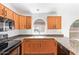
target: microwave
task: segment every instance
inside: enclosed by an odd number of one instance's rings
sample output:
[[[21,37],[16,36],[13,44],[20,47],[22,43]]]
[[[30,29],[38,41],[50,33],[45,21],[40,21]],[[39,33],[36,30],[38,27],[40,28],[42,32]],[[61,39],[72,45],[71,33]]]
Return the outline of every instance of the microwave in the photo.
[[[0,32],[4,31],[13,30],[15,25],[13,20],[1,17],[0,18]]]

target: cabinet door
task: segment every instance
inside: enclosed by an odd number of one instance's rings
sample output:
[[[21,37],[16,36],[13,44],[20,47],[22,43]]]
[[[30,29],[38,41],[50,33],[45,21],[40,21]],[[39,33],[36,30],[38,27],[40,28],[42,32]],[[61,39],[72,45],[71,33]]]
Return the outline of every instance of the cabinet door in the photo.
[[[31,24],[32,26],[31,22],[32,24],[31,20],[31,16],[20,16],[20,29],[31,29]]]
[[[31,46],[30,45],[31,51],[30,50],[31,54],[39,54],[41,46],[41,44],[39,40],[31,40],[30,44]]]
[[[15,12],[14,14],[14,19],[13,19],[15,23],[15,29],[19,29],[19,17]]]
[[[30,42],[29,42],[24,39],[21,45],[22,49],[21,47],[22,53],[21,51],[22,54],[20,55],[24,55],[28,53],[29,52],[30,53],[29,45],[30,47]]]
[[[10,55],[20,55],[20,46],[19,46],[13,50],[8,54]]]
[[[20,16],[20,29],[26,29],[26,17],[24,16]]]
[[[56,29],[61,29],[61,16],[56,16]]]
[[[5,8],[0,2],[0,16],[4,17],[5,15]]]
[[[56,29],[56,25],[55,22],[56,24],[55,16],[48,16],[47,20],[48,18],[48,29]]]
[[[26,16],[26,29],[31,29],[32,25],[32,20],[31,16]]]
[[[40,53],[43,54],[51,54],[56,55],[57,53],[57,42],[53,39],[48,39],[50,40],[46,39],[43,39],[45,40],[41,40],[41,46]]]
[[[6,8],[7,14],[6,18],[8,18],[13,20],[14,15],[13,17],[13,11],[12,11],[8,8]]]
[[[48,16],[47,20],[48,18],[48,29],[61,29],[61,16]]]
[[[24,39],[22,45],[22,53],[23,55],[28,54],[38,54],[39,52],[40,45],[40,41],[36,40],[26,39]]]

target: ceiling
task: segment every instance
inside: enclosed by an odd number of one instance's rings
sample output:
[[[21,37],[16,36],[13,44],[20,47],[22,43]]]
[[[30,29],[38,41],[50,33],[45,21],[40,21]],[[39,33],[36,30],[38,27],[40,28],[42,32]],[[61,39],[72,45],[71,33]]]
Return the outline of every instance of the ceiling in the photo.
[[[51,14],[49,13],[54,14],[55,14],[57,10],[56,6],[57,8],[57,5],[53,3],[54,4],[50,3],[4,3],[4,5],[5,5],[17,13],[21,15],[34,14],[44,14],[42,13],[47,14]]]

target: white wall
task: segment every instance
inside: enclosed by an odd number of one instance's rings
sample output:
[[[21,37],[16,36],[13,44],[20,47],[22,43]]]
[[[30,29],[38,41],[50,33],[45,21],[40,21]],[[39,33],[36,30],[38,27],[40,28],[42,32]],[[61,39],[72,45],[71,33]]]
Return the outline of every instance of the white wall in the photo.
[[[69,30],[72,23],[77,19],[79,19],[79,4],[59,4],[58,9],[58,15],[61,15],[62,17],[62,33],[67,37],[69,37]]]

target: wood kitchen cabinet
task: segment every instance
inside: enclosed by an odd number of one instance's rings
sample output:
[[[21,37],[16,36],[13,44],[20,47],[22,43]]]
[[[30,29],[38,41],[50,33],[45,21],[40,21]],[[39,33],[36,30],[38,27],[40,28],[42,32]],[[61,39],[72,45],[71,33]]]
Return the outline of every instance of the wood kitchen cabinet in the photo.
[[[56,24],[54,23],[56,23],[55,18],[54,16],[48,16],[47,20],[48,19],[47,23],[48,21],[48,29],[55,29],[56,28]]]
[[[20,16],[20,29],[31,29],[32,23],[32,21],[30,20],[32,20],[31,17],[32,16]]]
[[[24,16],[18,16],[20,17],[19,21],[20,19],[20,29],[26,29],[26,17]]]
[[[6,18],[13,19],[11,20],[15,19],[12,17],[14,17],[13,13],[15,13],[13,11],[6,7],[5,9],[7,13]]]
[[[15,12],[14,14],[14,19],[13,19],[15,23],[15,29],[19,29],[19,25],[20,27],[19,22],[19,14],[18,16]]]
[[[48,29],[61,29],[61,16],[48,16],[47,19],[48,19],[47,24],[48,22]]]
[[[13,11],[6,7],[2,4],[0,2],[0,16],[10,19],[13,19]]]
[[[6,13],[5,6],[3,6],[0,2],[0,16],[5,17],[6,15]]]
[[[18,46],[18,47],[11,51],[8,55],[20,55],[20,46]]]
[[[24,39],[22,45],[22,55],[56,55],[57,53],[57,42],[53,39],[45,39],[47,38],[43,39],[45,38],[41,39],[35,38],[37,39],[33,38],[35,39],[31,38],[33,39]]]
[[[61,23],[62,25],[61,20],[61,16],[55,16],[56,20],[56,29],[61,29]]]
[[[32,27],[32,17],[30,16],[26,16],[26,29],[31,29]]]

